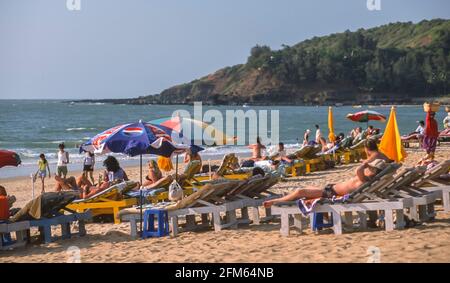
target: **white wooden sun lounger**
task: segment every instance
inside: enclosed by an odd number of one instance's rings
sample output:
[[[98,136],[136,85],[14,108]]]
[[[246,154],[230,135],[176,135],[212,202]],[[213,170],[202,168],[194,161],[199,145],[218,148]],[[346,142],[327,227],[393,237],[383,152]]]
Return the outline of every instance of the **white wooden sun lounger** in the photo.
[[[362,229],[366,227],[367,217],[371,211],[384,211],[385,228],[388,232],[394,228],[394,224],[393,215],[396,214],[396,227],[400,229],[405,225],[403,218],[404,200],[391,201],[380,199],[374,195],[374,192],[382,188],[393,179],[393,173],[401,166],[397,164],[392,164],[376,176],[373,180],[362,185],[350,195],[349,203],[323,204],[317,204],[311,212],[311,216],[314,213],[332,213],[333,221],[333,229],[335,234],[342,234],[342,223],[341,214],[345,215],[345,222],[348,226],[353,225],[353,212],[357,212],[359,216]],[[290,216],[294,216],[294,225],[298,228],[302,229],[302,214],[295,201],[286,203],[280,204],[272,206],[272,215],[281,215],[281,226],[280,233],[284,236],[288,236],[290,227],[289,220]]]

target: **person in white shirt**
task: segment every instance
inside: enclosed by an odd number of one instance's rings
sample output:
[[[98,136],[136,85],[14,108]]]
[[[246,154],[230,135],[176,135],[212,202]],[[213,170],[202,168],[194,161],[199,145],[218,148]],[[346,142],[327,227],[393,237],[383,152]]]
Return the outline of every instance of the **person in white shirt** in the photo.
[[[87,179],[89,176],[92,183],[93,184],[95,183],[94,176],[93,177],[95,161],[95,156],[93,152],[87,152],[86,151],[85,156],[83,163],[83,176]]]
[[[60,145],[59,143],[59,150],[57,156],[58,156],[57,169],[57,176],[59,177],[63,176],[64,180],[66,177],[68,172],[67,167],[68,162],[69,164],[69,153],[64,150],[65,146],[62,142]]]
[[[425,126],[424,121],[419,121],[419,124],[416,130],[415,131],[416,134],[423,135],[424,133],[424,128]]]
[[[444,118],[443,122],[444,126],[445,129],[449,129],[450,127],[450,112],[448,112],[448,115]]]
[[[315,125],[316,130],[315,141],[318,144],[322,143],[321,142],[320,140],[322,136],[321,133],[319,126],[320,125]]]

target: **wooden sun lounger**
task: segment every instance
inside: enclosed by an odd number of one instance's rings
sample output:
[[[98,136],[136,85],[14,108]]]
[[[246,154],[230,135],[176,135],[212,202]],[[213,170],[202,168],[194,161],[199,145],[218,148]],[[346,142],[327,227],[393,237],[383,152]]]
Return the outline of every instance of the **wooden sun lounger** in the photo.
[[[15,240],[12,240],[12,242],[4,244],[2,239],[0,239],[0,250],[6,250],[25,246],[27,243],[27,232],[30,228],[30,222],[28,221],[19,221],[21,222],[4,223],[0,223],[0,237],[3,237],[2,233],[3,234],[8,234],[15,233]]]
[[[434,192],[430,192],[413,186],[413,183],[419,179],[425,172],[425,168],[415,167],[410,168],[405,168],[398,173],[391,182],[386,185],[383,189],[378,191],[376,194],[382,198],[400,200],[404,202],[404,207],[409,211],[407,216],[416,221],[427,221],[435,217],[434,204],[438,195]]]
[[[112,214],[114,218],[114,224],[120,224],[120,218],[118,217],[118,213],[121,209],[125,208],[130,207],[137,204],[137,199],[133,198],[123,199],[122,195],[128,188],[132,188],[136,183],[131,181],[123,182],[124,183],[117,184],[86,199],[82,199],[76,200],[66,207],[70,209],[81,213],[90,210],[93,216],[105,214]]]
[[[243,202],[239,200],[233,201],[226,201],[224,197],[228,191],[239,185],[240,181],[228,181],[215,184],[209,184],[200,189],[196,192],[174,205],[165,207],[168,211],[168,215],[170,223],[172,235],[176,236],[179,230],[178,221],[180,217],[185,217],[186,221],[186,230],[193,230],[198,228],[195,219],[195,215],[200,215],[202,220],[202,226],[209,225],[209,215],[211,215],[214,229],[216,232],[226,228],[236,228],[238,224],[238,220],[236,216],[236,210],[242,208]],[[119,214],[122,220],[130,221],[131,235],[136,237],[137,233],[137,227],[136,222],[141,220],[137,208],[132,211],[124,210]],[[225,218],[222,218],[221,214],[225,214]],[[147,205],[146,208],[152,208]]]
[[[345,223],[348,227],[353,225],[353,212],[357,212],[360,219],[361,228],[366,228],[367,218],[373,211],[384,211],[385,226],[386,232],[394,229],[393,215],[396,214],[396,228],[400,229],[404,227],[403,213],[404,205],[403,201],[394,201],[384,200],[374,197],[373,193],[377,190],[382,188],[392,179],[395,172],[400,166],[397,164],[390,164],[386,169],[381,172],[370,181],[363,184],[350,195],[349,199],[349,203],[323,204],[316,205],[311,213],[311,218],[314,213],[331,213],[333,218],[333,229],[335,234],[342,234],[342,223],[341,214],[345,214]],[[281,215],[281,227],[280,232],[282,236],[289,236],[290,226],[289,219],[292,215],[294,218],[294,225],[298,228],[302,229],[302,220],[303,216],[296,202],[288,202],[272,206],[272,215]]]
[[[86,235],[85,222],[86,220],[90,220],[92,217],[91,211],[88,211],[83,213],[74,213],[66,215],[62,214],[51,218],[43,218],[36,220],[30,220],[29,223],[30,228],[33,227],[38,227],[40,232],[41,237],[43,237],[45,243],[49,243],[54,241],[60,238],[65,239],[71,238],[73,235],[84,236]],[[52,232],[51,227],[61,225],[61,237],[52,236]],[[78,221],[79,232],[75,233],[75,234],[71,232],[71,223],[77,221]],[[28,239],[30,239],[29,230],[28,231]]]
[[[446,160],[427,171],[425,173],[421,178],[413,183],[414,187],[419,187],[424,190],[437,193],[436,194],[437,199],[441,199],[443,207],[445,212],[450,212],[450,184],[445,183],[445,182],[438,179],[439,175],[443,175],[448,173],[450,169],[450,160]]]

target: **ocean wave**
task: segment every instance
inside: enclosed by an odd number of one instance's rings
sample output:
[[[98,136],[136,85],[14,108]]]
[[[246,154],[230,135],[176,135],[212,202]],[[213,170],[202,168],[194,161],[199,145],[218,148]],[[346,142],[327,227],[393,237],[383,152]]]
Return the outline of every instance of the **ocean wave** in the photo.
[[[83,131],[90,130],[88,131],[95,130],[97,129],[95,128],[91,128],[80,127],[76,128],[67,128],[66,131]]]

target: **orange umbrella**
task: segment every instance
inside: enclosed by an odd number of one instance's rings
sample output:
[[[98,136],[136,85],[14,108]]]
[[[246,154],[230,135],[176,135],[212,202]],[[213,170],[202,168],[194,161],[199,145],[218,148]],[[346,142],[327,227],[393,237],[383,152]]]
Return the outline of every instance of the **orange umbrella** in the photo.
[[[381,152],[385,154],[389,158],[397,162],[401,162],[405,159],[407,155],[403,147],[401,140],[401,136],[398,127],[396,116],[396,107],[391,108],[390,116],[383,135],[379,148]]]

